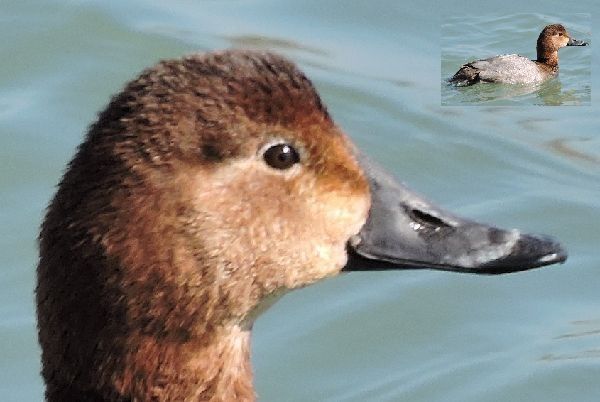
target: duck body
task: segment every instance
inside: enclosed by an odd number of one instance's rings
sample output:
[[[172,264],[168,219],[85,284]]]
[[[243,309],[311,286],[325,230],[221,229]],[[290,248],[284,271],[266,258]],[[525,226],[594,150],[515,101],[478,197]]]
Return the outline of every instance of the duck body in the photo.
[[[515,54],[502,55],[475,61],[463,65],[459,71],[453,76],[452,81],[458,84],[467,85],[478,82],[494,82],[512,84],[521,84],[526,83],[530,84],[542,82],[551,76],[556,74],[557,70],[548,69],[545,65],[542,65],[523,56]]]
[[[558,24],[553,24],[545,27],[539,35],[537,43],[537,60],[531,60],[526,57],[515,54],[502,55],[474,61],[464,64],[448,81],[458,86],[465,86],[480,83],[531,84],[537,84],[558,75],[558,49],[565,46],[586,46],[586,42],[572,39],[564,27]]]
[[[255,401],[250,362],[250,336],[253,320],[267,305],[284,293],[345,271],[370,269],[368,263],[395,269],[424,266],[447,270],[493,274],[522,270],[564,261],[567,253],[553,239],[490,227],[447,213],[395,181],[361,154],[332,120],[311,82],[289,61],[272,53],[232,50],[163,61],[141,73],[114,97],[92,126],[64,174],[42,224],[36,295],[39,337],[42,350],[42,367],[47,401]]]

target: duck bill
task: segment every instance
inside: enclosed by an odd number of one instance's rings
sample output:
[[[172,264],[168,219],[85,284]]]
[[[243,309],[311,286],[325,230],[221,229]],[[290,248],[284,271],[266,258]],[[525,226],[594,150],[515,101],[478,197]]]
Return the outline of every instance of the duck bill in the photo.
[[[581,40],[577,40],[573,38],[569,38],[569,40],[567,44],[567,46],[586,46],[588,45],[587,42]]]
[[[358,234],[352,237],[348,243],[348,262],[344,271],[424,268],[481,274],[499,274],[525,270],[566,261],[567,253],[559,243],[547,236],[523,234],[517,230],[506,230],[461,218],[438,207],[397,181],[382,168],[359,154],[360,163],[369,179],[372,203],[367,221]]]

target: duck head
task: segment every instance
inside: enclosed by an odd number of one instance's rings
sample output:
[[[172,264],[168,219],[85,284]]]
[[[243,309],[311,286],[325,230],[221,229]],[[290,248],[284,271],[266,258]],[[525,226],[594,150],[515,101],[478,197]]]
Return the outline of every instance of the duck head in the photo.
[[[268,300],[290,289],[298,288],[346,270],[423,267],[479,273],[498,273],[522,270],[565,260],[566,254],[556,241],[482,225],[445,212],[394,180],[390,175],[358,152],[331,118],[309,80],[290,62],[274,54],[249,51],[226,51],[164,61],[142,73],[114,97],[88,133],[64,175],[42,225],[36,298],[43,368],[48,400],[253,400],[248,341],[252,321]]]
[[[552,24],[545,26],[538,38],[536,47],[537,51],[537,61],[554,66],[558,66],[558,50],[563,47],[568,46],[587,46],[586,42],[572,38],[562,24]]]

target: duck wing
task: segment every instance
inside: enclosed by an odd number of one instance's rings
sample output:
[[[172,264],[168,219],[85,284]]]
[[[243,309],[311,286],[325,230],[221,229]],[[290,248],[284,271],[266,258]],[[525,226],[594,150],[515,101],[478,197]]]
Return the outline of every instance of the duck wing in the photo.
[[[477,61],[470,63],[473,68],[478,70],[479,80],[487,82],[496,82],[513,84],[526,83],[534,83],[542,81],[543,77],[536,63],[526,57],[514,54],[503,55]]]
[[[471,85],[481,81],[486,82],[494,82],[515,84],[522,83],[534,83],[542,81],[543,77],[536,63],[526,57],[514,54],[502,55],[474,61],[463,65],[449,81],[459,86]]]

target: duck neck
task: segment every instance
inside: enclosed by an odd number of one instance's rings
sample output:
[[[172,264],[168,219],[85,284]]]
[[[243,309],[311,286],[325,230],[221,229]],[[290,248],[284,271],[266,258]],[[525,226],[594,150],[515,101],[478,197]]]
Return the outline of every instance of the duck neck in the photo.
[[[255,401],[250,360],[250,332],[236,325],[229,328],[218,328],[204,339],[193,340],[183,343],[169,342],[153,337],[136,337],[136,341],[131,343],[127,354],[124,358],[108,356],[105,360],[106,365],[98,371],[94,386],[75,382],[70,384],[48,384],[47,401],[81,400],[121,402],[138,400],[183,401],[236,401],[251,402]],[[111,367],[111,362],[119,367]]]
[[[120,380],[115,385],[123,390],[130,390],[123,394],[140,396],[135,400],[154,400],[235,401],[255,401],[255,396],[252,383],[252,372],[250,362],[250,331],[235,325],[215,329],[213,333],[198,340],[174,345],[164,345],[154,338],[144,340],[138,349],[133,352]],[[152,356],[161,356],[153,359]]]
[[[559,60],[558,55],[558,50],[549,51],[543,47],[537,47],[537,62],[545,65],[550,67],[554,70],[558,70],[558,64]]]

